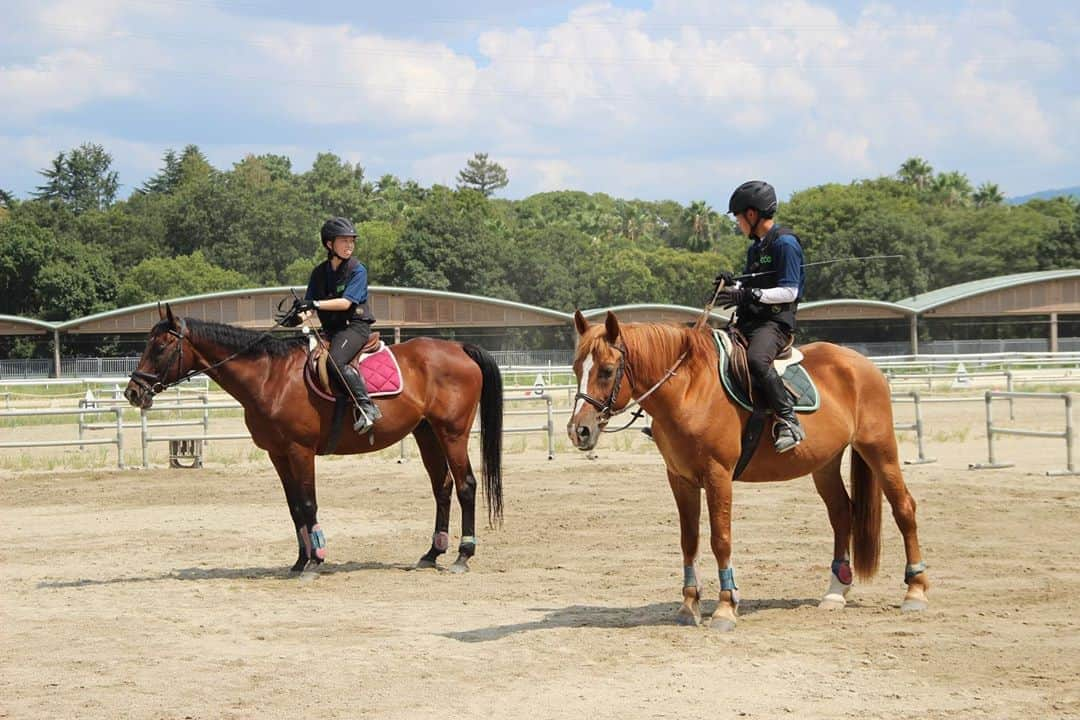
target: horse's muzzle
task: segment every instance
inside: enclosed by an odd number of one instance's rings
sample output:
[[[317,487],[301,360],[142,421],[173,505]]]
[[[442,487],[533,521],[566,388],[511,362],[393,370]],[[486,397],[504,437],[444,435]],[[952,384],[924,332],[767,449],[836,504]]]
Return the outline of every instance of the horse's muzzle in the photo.
[[[137,384],[132,380],[128,385],[124,392],[124,396],[132,406],[142,409],[149,409],[153,403],[153,395]]]
[[[599,429],[596,425],[582,424],[574,423],[572,419],[567,426],[567,430],[569,438],[572,444],[580,450],[585,451],[592,450],[595,446],[599,437]]]

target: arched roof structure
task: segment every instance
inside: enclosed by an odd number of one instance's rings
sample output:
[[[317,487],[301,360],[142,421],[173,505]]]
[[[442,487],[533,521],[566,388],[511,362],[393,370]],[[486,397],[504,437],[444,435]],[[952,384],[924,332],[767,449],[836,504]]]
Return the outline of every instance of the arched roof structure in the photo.
[[[372,286],[369,290],[371,307],[377,319],[377,328],[486,327],[564,325],[570,322],[571,315],[557,311],[504,300],[433,290]],[[220,292],[167,300],[177,315],[253,328],[265,328],[273,324],[279,302],[291,303],[294,291],[301,297],[306,288],[285,286]],[[147,333],[160,319],[157,302],[105,312],[56,324],[59,331],[76,334],[104,334]]]
[[[872,300],[842,299],[807,302],[800,307],[800,321],[909,319],[911,352],[918,354],[917,323],[923,318],[1022,316],[1050,316],[1050,350],[1057,350],[1057,319],[1059,314],[1080,314],[1080,268],[1022,273],[996,277],[946,287],[892,303]],[[373,286],[370,290],[372,308],[380,329],[393,328],[396,340],[402,329],[565,326],[572,322],[572,314],[521,303],[459,293],[422,289]],[[280,301],[291,302],[294,293],[301,294],[305,288],[288,286],[226,291],[169,300],[175,314],[254,328],[270,327]],[[59,368],[59,334],[144,334],[159,320],[158,303],[147,303],[57,323],[0,314],[0,335],[53,334],[56,366]],[[700,316],[700,308],[661,304],[631,304],[583,311],[584,316],[593,319],[611,309],[626,321],[693,322]],[[725,323],[730,311],[715,309],[710,319]]]
[[[17,316],[4,315],[0,314],[0,335],[26,335],[52,332],[55,328],[55,323]]]
[[[609,310],[616,313],[621,321],[630,322],[667,322],[684,324],[695,322],[702,313],[702,308],[695,308],[686,306],[665,304],[630,304],[604,308],[596,308],[582,311],[583,316],[590,320],[606,314]],[[713,309],[709,318],[726,323],[730,315],[730,310]]]
[[[1022,273],[983,279],[942,288],[901,300],[897,304],[905,307],[924,317],[951,317],[1064,313],[1080,313],[1080,269],[1066,269]]]

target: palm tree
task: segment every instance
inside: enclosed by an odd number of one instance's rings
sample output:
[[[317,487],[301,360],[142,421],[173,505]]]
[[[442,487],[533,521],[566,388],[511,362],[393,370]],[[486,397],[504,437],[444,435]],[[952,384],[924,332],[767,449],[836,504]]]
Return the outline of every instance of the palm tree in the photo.
[[[993,205],[1000,205],[1005,199],[1003,194],[996,183],[984,182],[977,188],[972,197],[976,207],[981,208]]]
[[[950,171],[943,173],[939,173],[933,180],[930,189],[934,197],[947,206],[954,206],[965,205],[969,203],[972,195],[972,186],[966,175],[957,171]]]
[[[901,165],[897,173],[898,178],[903,182],[907,184],[912,185],[919,190],[925,190],[930,184],[933,178],[933,169],[929,163],[920,157],[915,156],[908,159]]]
[[[704,200],[692,201],[683,213],[683,221],[690,231],[686,244],[687,249],[696,252],[702,252],[710,247],[715,231],[715,226],[718,215]]]

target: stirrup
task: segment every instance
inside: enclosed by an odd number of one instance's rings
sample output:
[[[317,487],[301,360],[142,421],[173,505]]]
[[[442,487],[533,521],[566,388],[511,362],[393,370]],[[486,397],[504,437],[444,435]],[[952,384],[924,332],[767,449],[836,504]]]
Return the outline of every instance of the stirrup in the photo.
[[[774,422],[773,430],[774,442],[774,448],[778,454],[782,454],[791,450],[798,446],[805,437],[805,433],[797,421],[793,423],[778,416],[777,416]],[[784,430],[789,431],[784,434]]]
[[[362,434],[368,432],[373,426],[383,415],[376,404],[369,402],[363,407],[357,405],[354,409],[354,415],[355,421],[353,425],[354,431]]]

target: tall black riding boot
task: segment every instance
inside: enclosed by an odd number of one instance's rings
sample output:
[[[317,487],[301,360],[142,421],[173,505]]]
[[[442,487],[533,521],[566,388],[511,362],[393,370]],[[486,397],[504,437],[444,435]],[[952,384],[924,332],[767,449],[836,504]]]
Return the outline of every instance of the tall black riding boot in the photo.
[[[770,367],[760,385],[769,404],[772,408],[776,416],[773,428],[774,440],[774,447],[779,454],[789,451],[798,445],[804,439],[805,434],[794,411],[792,399],[781,378],[774,368]]]
[[[356,403],[358,416],[353,426],[354,431],[361,433],[368,431],[376,421],[383,417],[378,407],[371,399],[368,393],[364,379],[350,364],[343,369],[342,374],[350,392]]]

